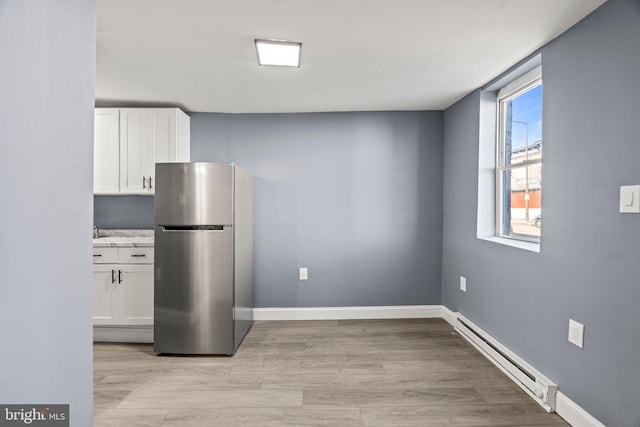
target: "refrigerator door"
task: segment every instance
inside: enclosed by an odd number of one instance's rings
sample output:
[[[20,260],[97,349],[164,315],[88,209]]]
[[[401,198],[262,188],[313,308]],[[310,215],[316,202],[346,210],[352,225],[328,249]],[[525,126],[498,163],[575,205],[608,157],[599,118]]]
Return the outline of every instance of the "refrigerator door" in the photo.
[[[156,225],[155,234],[155,284],[154,295],[155,299],[154,322],[154,351],[160,353],[195,354],[233,354],[233,276],[234,272],[233,253],[233,227],[187,227],[183,226],[173,227]]]
[[[230,164],[224,163],[195,162],[193,163],[162,163],[156,164],[155,216],[155,225],[224,225],[233,224],[233,168]]]

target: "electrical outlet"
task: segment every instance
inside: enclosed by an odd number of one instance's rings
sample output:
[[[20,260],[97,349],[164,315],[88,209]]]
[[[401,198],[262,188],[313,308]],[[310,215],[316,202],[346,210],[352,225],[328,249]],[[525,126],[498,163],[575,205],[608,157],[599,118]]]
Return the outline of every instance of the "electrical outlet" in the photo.
[[[466,277],[462,276],[460,276],[460,290],[464,292],[468,291],[467,290]]]
[[[308,268],[306,267],[300,267],[299,270],[299,280],[303,281],[304,280],[308,280]]]
[[[569,319],[569,326],[568,341],[581,348],[583,348],[584,334],[584,325],[572,319]]]

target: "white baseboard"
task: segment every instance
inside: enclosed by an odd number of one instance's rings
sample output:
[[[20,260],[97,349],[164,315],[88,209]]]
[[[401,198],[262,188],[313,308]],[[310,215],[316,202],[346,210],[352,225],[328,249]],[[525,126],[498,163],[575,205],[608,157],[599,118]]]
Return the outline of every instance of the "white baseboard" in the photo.
[[[560,391],[556,391],[555,402],[555,412],[573,427],[606,427],[602,423]],[[458,312],[454,312],[442,305],[442,318],[455,327],[456,321],[458,317],[463,317]],[[495,344],[504,349],[510,354],[513,354],[509,349],[493,338]],[[486,356],[485,353],[480,353]]]
[[[445,306],[443,304],[442,309],[442,318],[446,321],[452,326],[455,327],[458,316],[458,312],[454,312],[449,309]]]
[[[556,413],[574,427],[604,427],[606,426],[592,416],[586,411],[562,393],[559,390],[556,395]]]
[[[459,313],[455,328],[457,332],[477,349],[484,356],[548,412],[555,412],[556,402],[557,385],[534,367],[478,326]]]
[[[153,325],[143,326],[93,326],[93,342],[119,342],[142,343],[153,343]]]
[[[268,308],[254,308],[253,317],[255,321],[288,320],[336,320],[359,319],[392,319],[415,318],[442,318],[442,305],[410,305],[408,306],[392,306],[338,307],[300,307]]]

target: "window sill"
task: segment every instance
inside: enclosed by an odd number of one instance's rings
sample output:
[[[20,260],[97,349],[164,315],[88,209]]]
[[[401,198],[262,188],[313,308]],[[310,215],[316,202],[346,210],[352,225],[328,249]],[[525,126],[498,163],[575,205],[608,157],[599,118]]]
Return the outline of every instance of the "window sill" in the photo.
[[[479,239],[500,244],[513,247],[533,252],[540,253],[540,244],[538,243],[530,242],[519,240],[505,238],[501,237],[491,236],[489,237],[477,237]]]

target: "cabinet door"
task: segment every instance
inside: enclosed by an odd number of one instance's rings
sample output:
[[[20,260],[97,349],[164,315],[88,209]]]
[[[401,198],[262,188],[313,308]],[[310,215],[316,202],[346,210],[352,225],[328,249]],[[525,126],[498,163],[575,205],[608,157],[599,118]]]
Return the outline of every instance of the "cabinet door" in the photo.
[[[126,325],[153,325],[154,303],[154,288],[153,265],[120,265],[122,281],[118,288],[121,311],[120,323]]]
[[[155,147],[155,157],[154,161],[157,163],[172,162],[176,161],[177,142],[176,117],[177,110],[170,108],[157,108],[155,109],[148,109],[149,113],[149,120],[150,138]]]
[[[94,325],[112,325],[118,323],[118,308],[116,292],[117,282],[117,266],[111,265],[93,265],[93,321]]]
[[[175,162],[190,162],[190,117],[185,113],[182,110],[176,109],[177,121],[177,132],[176,157]]]
[[[94,194],[113,194],[119,192],[119,165],[120,161],[119,154],[119,109],[115,108],[96,108],[94,115]]]
[[[151,182],[151,192],[154,193],[155,183],[155,163],[175,162],[177,149],[176,114],[177,110],[169,108],[160,108],[158,109],[149,109],[149,128],[150,138],[155,150],[154,164],[150,172]]]
[[[120,109],[120,192],[126,194],[150,194],[149,179],[155,166],[155,149],[149,134],[149,114],[147,109]]]

